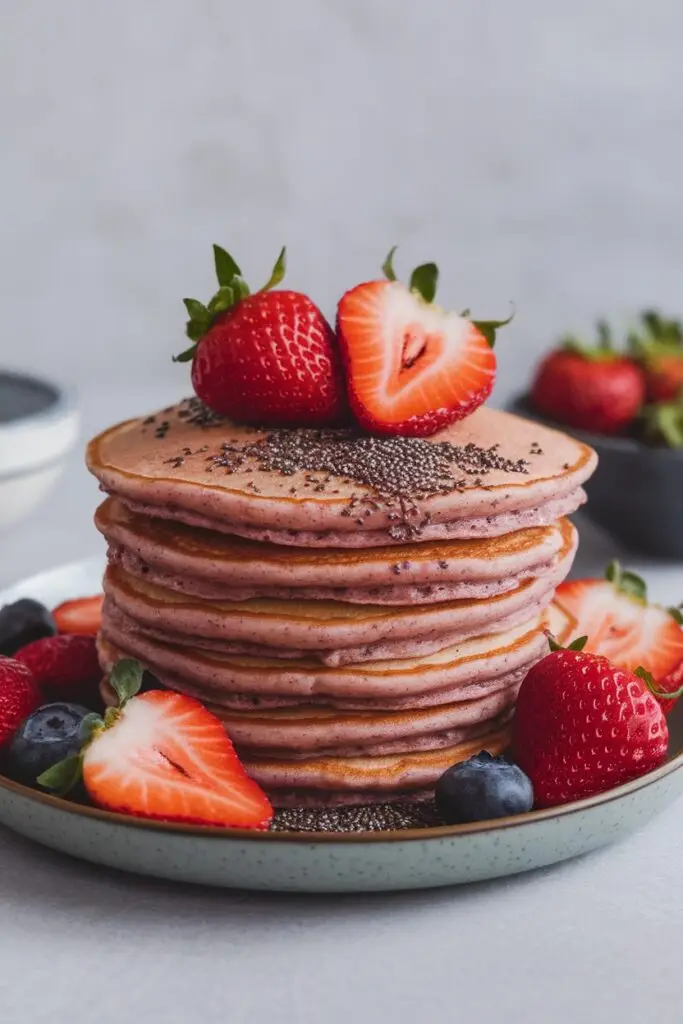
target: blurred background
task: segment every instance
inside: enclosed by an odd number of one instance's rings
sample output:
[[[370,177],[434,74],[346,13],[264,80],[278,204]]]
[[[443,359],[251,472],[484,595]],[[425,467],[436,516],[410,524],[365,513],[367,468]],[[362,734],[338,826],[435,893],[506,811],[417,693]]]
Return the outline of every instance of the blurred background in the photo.
[[[376,274],[390,245],[399,243],[398,271],[433,258],[441,267],[440,301],[485,317],[505,317],[514,301],[516,320],[498,336],[500,371],[493,402],[502,405],[523,385],[540,353],[564,330],[589,330],[599,313],[624,323],[646,304],[679,312],[682,266],[680,45],[683,16],[681,0],[574,0],[570,2],[479,0],[248,0],[67,0],[1,0],[0,104],[3,229],[0,243],[1,363],[55,378],[80,390],[84,437],[106,424],[189,392],[188,368],[170,362],[183,343],[183,295],[207,298],[213,292],[212,241],[232,251],[252,284],[264,280],[282,243],[289,248],[288,286],[307,291],[330,317],[343,290]],[[40,531],[25,529],[21,569],[38,568],[62,559],[100,549],[90,522],[96,495],[77,453],[69,465],[67,484],[54,498],[56,515],[75,524],[67,538],[44,511]]]
[[[213,282],[210,244],[218,240],[235,254],[251,282],[264,280],[282,243],[289,246],[288,285],[307,291],[331,317],[342,290],[377,273],[388,246],[399,242],[398,268],[435,258],[442,270],[440,301],[486,316],[505,316],[514,300],[517,320],[500,335],[499,404],[523,381],[531,361],[562,330],[588,328],[598,312],[624,320],[647,303],[678,310],[682,273],[681,139],[680,46],[683,18],[681,0],[576,0],[552,4],[544,0],[420,0],[252,0],[240,4],[216,0],[70,0],[2,0],[0,43],[3,227],[0,243],[1,359],[78,385],[159,382],[186,392],[187,369],[170,363],[183,335],[183,295],[210,296]]]

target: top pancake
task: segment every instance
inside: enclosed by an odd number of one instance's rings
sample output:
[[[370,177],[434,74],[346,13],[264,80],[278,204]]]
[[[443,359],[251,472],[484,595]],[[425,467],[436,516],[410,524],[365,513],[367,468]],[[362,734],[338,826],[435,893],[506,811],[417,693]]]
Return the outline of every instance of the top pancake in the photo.
[[[257,530],[331,532],[337,535],[383,531],[397,541],[418,541],[425,529],[475,517],[507,516],[507,529],[515,529],[510,518],[553,501],[569,500],[592,473],[598,460],[590,448],[563,434],[487,407],[429,439],[378,438],[345,431],[261,431],[210,418],[191,399],[153,417],[136,419],[114,426],[94,439],[88,447],[87,464],[105,490],[153,514],[198,522],[231,532]]]

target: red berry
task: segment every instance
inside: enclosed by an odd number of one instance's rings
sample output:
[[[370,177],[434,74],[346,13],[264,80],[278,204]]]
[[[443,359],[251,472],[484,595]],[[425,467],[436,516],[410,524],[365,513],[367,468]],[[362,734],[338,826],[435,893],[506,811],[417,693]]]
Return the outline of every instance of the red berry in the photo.
[[[259,292],[243,300],[219,317],[200,341],[193,361],[192,382],[197,395],[213,411],[241,423],[261,425],[320,427],[338,424],[344,420],[347,406],[339,353],[333,332],[322,313],[307,296],[293,291]]]
[[[343,354],[351,408],[358,422],[372,432],[409,436],[429,436],[473,412],[490,394],[495,380],[496,358],[492,347],[476,324],[454,313],[448,314],[396,280],[378,280],[358,285],[343,296],[338,306],[337,331]]]
[[[602,655],[618,668],[633,672],[641,666],[651,674],[657,690],[671,692],[677,691],[683,681],[683,631],[676,612],[648,602],[645,583],[632,573],[623,571],[614,561],[608,568],[608,579],[567,580],[557,588],[555,603],[573,622],[573,636],[587,636],[584,651]],[[663,709],[667,714],[676,702],[671,700],[660,700]]]
[[[547,356],[538,369],[531,391],[531,401],[536,410],[552,419],[576,428],[603,434],[614,434],[620,432],[634,420],[643,405],[645,394],[643,374],[635,362],[606,351],[595,355],[569,350],[558,350]]]
[[[101,616],[103,600],[103,594],[68,601],[61,604],[52,612],[59,633],[66,634],[77,633],[95,635],[99,630],[101,623]]]
[[[668,731],[665,717],[658,703],[643,681],[631,672],[619,669],[602,656],[569,649],[552,652],[530,670],[520,688],[513,725],[513,745],[515,760],[532,781],[537,807],[553,806],[588,797],[627,782],[659,766],[667,757]]]
[[[0,655],[0,749],[7,745],[22,722],[40,706],[42,699],[40,689],[30,669],[17,660]]]
[[[38,685],[48,692],[51,698],[74,699],[97,698],[97,684],[102,674],[99,663],[94,636],[75,634],[70,634],[40,639],[28,645],[16,654],[16,659],[30,669]]]
[[[110,726],[98,734],[85,750],[83,761],[83,779],[89,795],[95,804],[109,810],[146,818],[214,826],[265,829],[272,818],[272,808],[264,792],[247,776],[220,721],[195,699],[167,691],[149,691],[128,701]]]

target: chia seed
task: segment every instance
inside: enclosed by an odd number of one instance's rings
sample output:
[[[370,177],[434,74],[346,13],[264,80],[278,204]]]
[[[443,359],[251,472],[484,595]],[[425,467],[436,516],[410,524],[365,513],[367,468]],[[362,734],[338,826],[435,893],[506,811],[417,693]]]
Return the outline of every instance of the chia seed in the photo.
[[[443,824],[432,801],[414,802],[360,806],[350,806],[315,808],[297,807],[277,810],[270,831],[316,832],[323,833],[353,833],[389,831],[432,827]]]

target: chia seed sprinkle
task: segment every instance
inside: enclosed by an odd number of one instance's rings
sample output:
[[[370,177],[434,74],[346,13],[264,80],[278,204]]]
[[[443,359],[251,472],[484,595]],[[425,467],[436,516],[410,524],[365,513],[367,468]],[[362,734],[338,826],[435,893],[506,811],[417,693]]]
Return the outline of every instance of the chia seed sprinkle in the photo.
[[[202,403],[198,397],[194,396],[184,399],[179,405],[177,414],[179,419],[187,423],[201,427],[210,427],[224,422],[224,417],[219,416]]]
[[[334,833],[349,833],[376,832],[433,827],[442,824],[433,803],[429,801],[364,806],[312,808],[303,807],[287,808],[277,810],[270,831],[279,831]]]

